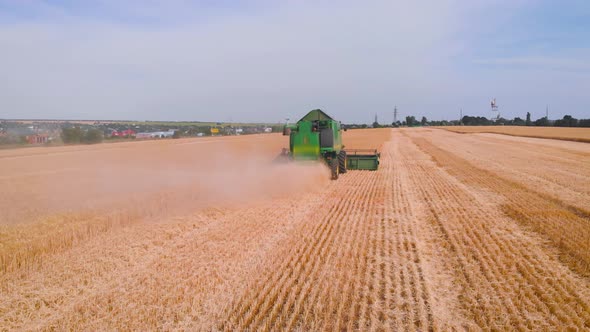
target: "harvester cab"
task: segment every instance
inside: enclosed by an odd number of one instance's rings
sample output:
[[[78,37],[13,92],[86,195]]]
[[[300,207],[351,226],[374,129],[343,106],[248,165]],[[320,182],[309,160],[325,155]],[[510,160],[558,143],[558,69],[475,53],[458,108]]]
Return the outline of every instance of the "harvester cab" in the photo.
[[[289,149],[284,149],[279,159],[285,161],[301,161],[322,160],[327,164],[331,171],[331,176],[333,180],[338,179],[339,174],[346,173],[348,169],[363,170],[377,170],[379,163],[379,153],[375,150],[345,150],[342,141],[342,132],[341,123],[320,110],[316,109],[311,111],[295,124],[286,124],[283,130],[283,135],[289,136]]]

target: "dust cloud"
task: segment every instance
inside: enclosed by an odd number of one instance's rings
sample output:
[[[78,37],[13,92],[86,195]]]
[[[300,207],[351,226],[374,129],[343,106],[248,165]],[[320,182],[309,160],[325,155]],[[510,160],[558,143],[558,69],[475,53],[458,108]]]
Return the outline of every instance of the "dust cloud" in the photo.
[[[0,183],[4,189],[0,197],[0,224],[28,223],[42,220],[48,215],[59,213],[76,213],[84,211],[93,211],[97,213],[131,210],[136,214],[154,218],[160,218],[193,212],[206,207],[233,208],[281,197],[298,196],[310,191],[323,190],[330,182],[328,169],[320,163],[304,164],[275,164],[271,161],[280,152],[281,142],[269,142],[268,138],[244,138],[231,140],[201,141],[206,144],[155,142],[151,144],[133,144],[98,150],[90,149],[65,153],[32,156],[25,164],[17,165],[18,160],[12,160],[12,170],[3,174]]]

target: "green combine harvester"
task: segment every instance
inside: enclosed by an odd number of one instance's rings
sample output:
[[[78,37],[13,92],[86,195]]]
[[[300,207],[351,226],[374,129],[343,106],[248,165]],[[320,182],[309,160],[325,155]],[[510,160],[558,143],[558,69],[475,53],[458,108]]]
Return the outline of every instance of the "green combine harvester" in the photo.
[[[342,132],[341,123],[337,121],[319,109],[311,111],[295,124],[286,124],[283,130],[283,135],[290,136],[290,140],[289,149],[284,149],[278,160],[283,161],[313,161],[322,160],[328,165],[331,170],[331,178],[334,180],[338,179],[339,174],[345,173],[349,170],[378,170],[380,154],[375,149],[367,149],[345,150],[342,141]]]

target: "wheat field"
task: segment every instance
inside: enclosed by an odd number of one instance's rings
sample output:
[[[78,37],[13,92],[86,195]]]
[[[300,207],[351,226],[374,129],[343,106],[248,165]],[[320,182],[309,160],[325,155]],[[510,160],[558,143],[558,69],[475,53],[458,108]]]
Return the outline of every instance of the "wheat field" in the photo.
[[[449,126],[447,127],[439,127],[453,132],[462,133],[488,133],[537,138],[544,138],[562,140],[584,142],[590,142],[590,128],[551,127],[538,127],[516,126]]]
[[[330,182],[329,173],[322,165],[272,165],[271,160],[287,142],[283,136],[268,135],[131,143],[102,146],[0,151],[1,216],[0,221],[0,330],[176,330],[265,331],[288,330],[315,331],[352,330],[366,331],[513,330],[590,330],[590,144],[489,134],[464,135],[438,129],[404,128],[400,129],[350,130],[344,133],[344,144],[351,148],[379,147],[382,162],[378,171],[351,171]]]

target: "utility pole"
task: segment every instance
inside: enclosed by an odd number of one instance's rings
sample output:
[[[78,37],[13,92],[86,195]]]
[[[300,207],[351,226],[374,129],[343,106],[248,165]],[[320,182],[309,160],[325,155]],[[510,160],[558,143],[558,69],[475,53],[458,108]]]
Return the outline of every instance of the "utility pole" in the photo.
[[[549,110],[548,105],[546,105],[546,117],[547,121],[548,119]]]
[[[462,124],[463,113],[462,112],[462,108],[460,108],[460,116],[459,123]]]
[[[394,106],[394,123],[397,123],[397,119],[398,113],[397,106]]]

